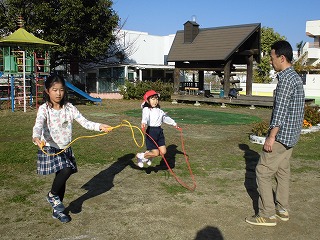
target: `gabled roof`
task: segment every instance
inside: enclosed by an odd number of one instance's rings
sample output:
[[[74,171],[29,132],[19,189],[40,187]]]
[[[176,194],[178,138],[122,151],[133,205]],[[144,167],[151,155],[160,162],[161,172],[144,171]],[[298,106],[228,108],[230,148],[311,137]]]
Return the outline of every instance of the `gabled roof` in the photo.
[[[258,62],[260,59],[260,33],[261,23],[255,23],[253,24],[238,25],[230,26],[199,29],[199,33],[191,43],[184,42],[184,30],[177,31],[176,35],[168,55],[168,61],[171,62],[196,61],[196,62],[203,61],[227,61],[233,54],[237,56],[237,63],[246,63],[245,56],[239,57],[238,53],[248,50],[255,50],[254,56]]]
[[[29,44],[36,45],[55,45],[57,46],[60,45],[52,42],[46,41],[35,36],[30,33],[24,29],[22,28],[20,28],[10,35],[1,39],[0,40],[0,45],[31,45]]]

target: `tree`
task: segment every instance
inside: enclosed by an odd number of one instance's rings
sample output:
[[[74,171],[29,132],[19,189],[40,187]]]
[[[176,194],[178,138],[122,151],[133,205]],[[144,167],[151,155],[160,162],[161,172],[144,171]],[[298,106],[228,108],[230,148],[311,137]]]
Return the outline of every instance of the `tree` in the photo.
[[[254,82],[265,83],[267,83],[271,81],[270,74],[271,69],[270,60],[270,51],[271,45],[275,42],[279,40],[283,40],[287,39],[285,37],[280,35],[279,33],[275,32],[273,28],[266,27],[262,27],[261,30],[261,52],[262,56],[260,64],[258,64],[256,69],[254,71]]]
[[[109,48],[115,41],[114,29],[118,26],[119,18],[113,9],[111,0],[38,0],[3,0],[3,4],[0,7],[4,6],[4,12],[0,14],[0,20],[4,15],[8,22],[0,23],[0,28],[4,31],[7,29],[12,32],[16,30],[16,25],[15,23],[20,15],[25,21],[25,29],[39,38],[59,44],[60,46],[52,49],[51,54],[51,68],[61,64],[69,64],[73,73],[77,74],[78,67],[78,63],[98,62],[105,58]]]
[[[4,37],[4,36],[8,35],[9,31],[7,26],[8,24],[8,19],[6,15],[6,6],[3,0],[1,0],[0,3],[0,37]]]
[[[300,57],[301,50],[303,46],[303,41],[300,41],[300,42],[296,44],[297,51],[298,53],[298,57]]]
[[[293,65],[293,66],[295,70],[298,74],[308,74],[306,73],[313,74],[319,74],[320,72],[320,63],[319,63],[316,65],[306,65],[302,64],[303,59],[301,58],[300,57]]]

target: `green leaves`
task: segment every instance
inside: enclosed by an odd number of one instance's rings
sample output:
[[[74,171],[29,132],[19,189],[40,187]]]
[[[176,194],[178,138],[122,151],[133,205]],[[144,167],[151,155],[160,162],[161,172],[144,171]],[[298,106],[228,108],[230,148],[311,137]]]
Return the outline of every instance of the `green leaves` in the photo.
[[[268,83],[273,79],[271,79],[269,74],[271,69],[269,52],[270,52],[271,45],[276,41],[279,40],[285,40],[286,38],[273,30],[273,28],[266,27],[262,27],[261,30],[261,50],[263,57],[262,55],[261,61],[257,66],[257,67],[254,71],[254,82],[264,83]]]
[[[25,29],[39,38],[59,44],[60,46],[52,49],[51,62],[56,64],[62,59],[65,63],[69,63],[71,59],[77,59],[78,63],[86,63],[99,59],[106,54],[110,46],[114,43],[115,39],[113,32],[118,25],[119,17],[111,7],[113,1],[105,0],[72,0],[52,0],[48,1],[40,0],[7,0],[5,4],[1,2],[0,7],[4,11],[0,11],[0,18],[7,21],[0,21],[0,34],[7,28],[12,32],[17,29],[16,22],[19,15],[25,20]]]

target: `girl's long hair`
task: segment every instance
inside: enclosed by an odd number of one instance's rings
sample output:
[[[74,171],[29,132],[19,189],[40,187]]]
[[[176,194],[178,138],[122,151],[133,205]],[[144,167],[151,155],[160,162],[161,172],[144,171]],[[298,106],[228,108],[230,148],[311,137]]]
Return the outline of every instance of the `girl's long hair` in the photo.
[[[67,95],[68,97],[67,90],[67,89],[64,78],[62,76],[54,74],[55,75],[51,75],[48,77],[47,78],[45,82],[45,89],[43,93],[43,98],[44,102],[47,102],[51,108],[53,105],[53,103],[51,101],[49,96],[45,90],[49,91],[50,88],[56,83],[61,83],[64,89],[64,95],[60,102],[60,107],[62,107],[68,102]]]

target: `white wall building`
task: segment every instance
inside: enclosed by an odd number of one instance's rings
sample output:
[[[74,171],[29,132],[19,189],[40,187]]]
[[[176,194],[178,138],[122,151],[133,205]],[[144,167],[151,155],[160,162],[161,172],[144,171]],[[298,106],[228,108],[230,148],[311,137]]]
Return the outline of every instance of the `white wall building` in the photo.
[[[301,56],[303,59],[302,63],[308,65],[312,65],[314,66],[320,63],[320,20],[315,20],[311,21],[307,21],[306,24],[306,35],[313,39],[313,41],[305,43],[302,50]]]
[[[105,66],[93,67],[85,72],[87,89],[91,94],[103,98],[109,96],[103,96],[104,94],[118,92],[119,88],[119,85],[123,85],[125,80],[134,81],[150,80],[151,81],[161,80],[166,82],[173,81],[173,75],[174,67],[173,63],[169,64],[166,59],[175,36],[175,34],[164,36],[160,36],[150,35],[146,32],[133,31],[127,30],[120,30],[117,32],[118,40],[117,45],[123,49],[125,57],[121,60],[114,60],[113,63]]]
[[[120,30],[118,34],[119,36],[119,42],[124,48],[128,47],[129,63],[145,64],[150,65],[168,65],[166,60],[173,41],[174,40],[175,34],[170,35],[166,36],[160,36],[150,35],[146,32],[142,32],[126,30]]]

